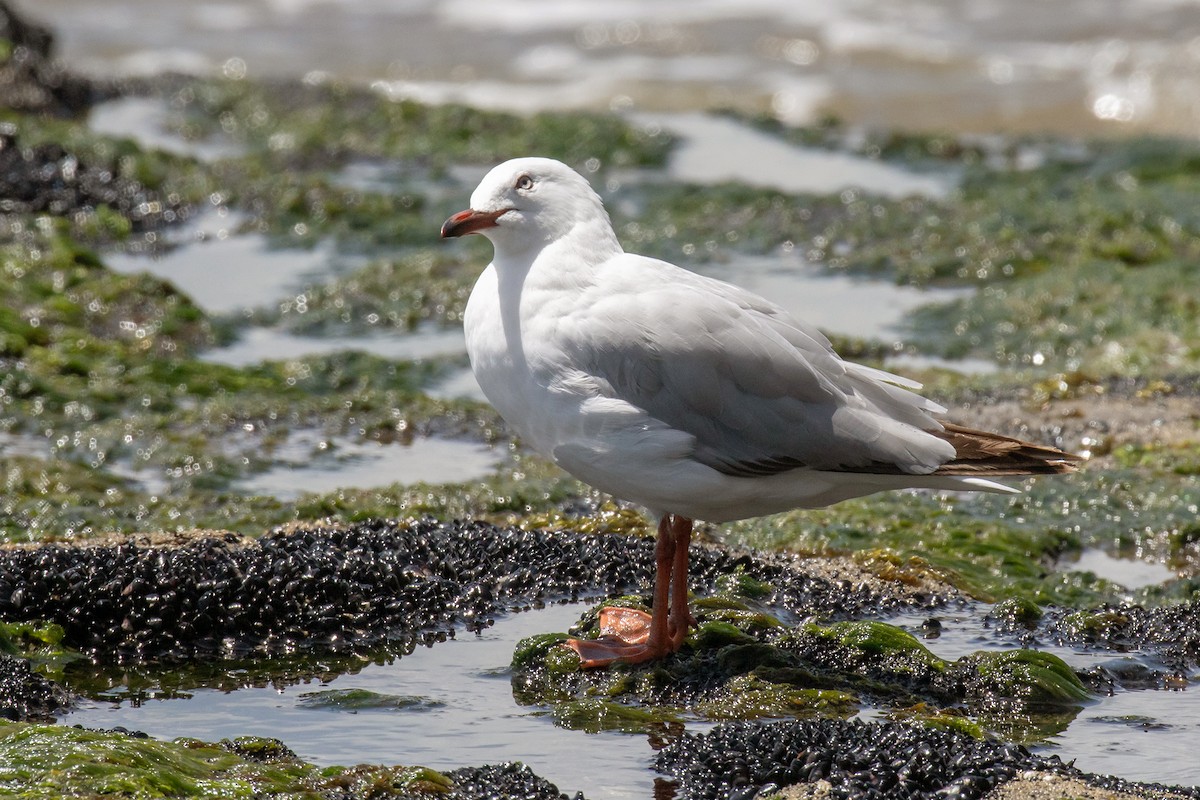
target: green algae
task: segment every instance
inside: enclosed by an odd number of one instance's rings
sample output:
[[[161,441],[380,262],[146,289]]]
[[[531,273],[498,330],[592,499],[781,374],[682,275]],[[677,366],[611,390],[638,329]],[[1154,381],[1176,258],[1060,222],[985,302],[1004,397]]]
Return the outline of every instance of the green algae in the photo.
[[[975,356],[1015,366],[1034,366],[1070,370],[1086,369],[1096,374],[1153,375],[1195,370],[1200,364],[1200,277],[1192,261],[1173,260],[1134,264],[1098,259],[1077,263],[1065,263],[1019,281],[985,287],[969,297],[916,310],[910,317],[908,341],[924,351],[952,358]]]
[[[600,698],[585,698],[556,703],[550,713],[556,725],[564,728],[592,733],[604,731],[618,731],[637,734],[668,725],[681,725],[682,719],[678,712],[669,708],[657,707],[631,706]]]
[[[679,653],[659,662],[632,666],[619,664],[596,670],[581,670],[575,653],[561,645],[567,634],[546,634],[525,639],[515,648],[512,667],[513,697],[521,704],[547,707],[558,723],[582,730],[646,731],[673,720],[678,713],[703,719],[743,719],[797,716],[850,716],[865,704],[879,705],[897,715],[926,718],[927,725],[956,728],[977,736],[1000,725],[1012,736],[1037,738],[1042,727],[1066,724],[1091,696],[1074,672],[1055,655],[1027,650],[980,652],[951,661],[939,658],[903,629],[886,623],[865,620],[785,627],[775,618],[767,626],[751,622],[748,615],[734,622],[712,617],[737,605],[738,597],[726,595],[707,605],[700,600],[692,605],[698,624]],[[585,614],[579,626],[584,636],[596,633],[598,607]]]
[[[747,601],[762,600],[774,593],[775,587],[769,583],[758,579],[746,572],[744,568],[739,566],[731,573],[719,576],[716,582],[716,594],[708,601],[714,601],[723,599],[744,610],[746,605],[738,598],[742,598]]]
[[[995,605],[989,615],[1009,626],[1020,626],[1033,629],[1044,616],[1043,610],[1035,603],[1023,597],[1011,597]]]
[[[866,129],[848,125],[838,117],[826,115],[812,123],[802,126],[790,126],[771,115],[745,115],[730,111],[725,114],[798,146],[853,153],[861,157],[900,163],[911,168],[933,165],[975,165],[987,160],[1014,160],[1019,149],[1035,145],[1041,140],[1011,139],[989,142],[980,139],[974,140],[948,133]]]
[[[0,620],[0,653],[26,660],[32,670],[52,680],[61,682],[68,666],[85,658],[82,654],[64,645],[65,632],[61,625],[40,621],[16,621]]]
[[[435,365],[394,363],[368,355],[315,356],[239,370],[196,362],[149,361],[117,372],[111,383],[99,379],[95,368],[76,375],[62,370],[45,380],[40,365],[27,360],[0,382],[0,397],[18,428],[38,426],[54,461],[28,456],[0,455],[0,473],[11,492],[0,506],[0,529],[15,539],[42,538],[48,534],[80,535],[99,530],[143,530],[154,524],[168,531],[200,526],[257,532],[274,523],[296,519],[295,510],[272,498],[248,499],[234,489],[233,481],[273,464],[272,451],[289,429],[312,428],[329,435],[388,443],[430,433],[491,439],[497,422],[493,411],[477,403],[432,399],[418,388],[439,371]],[[96,466],[125,462],[133,475],[148,474],[171,487],[170,495],[144,488],[127,478],[95,470]],[[89,384],[104,384],[111,390],[99,409],[70,398],[85,393]],[[397,511],[395,496],[376,495],[387,505],[375,505],[376,513],[389,517]],[[307,509],[340,504],[338,494],[332,491],[326,499],[305,502]],[[182,412],[172,403],[185,402]]]
[[[319,710],[330,710],[356,713],[360,711],[375,710],[400,710],[423,711],[438,707],[444,704],[425,697],[381,693],[359,688],[331,689],[300,694],[297,704],[300,708]]]
[[[1036,720],[1040,715],[1073,716],[1092,695],[1069,666],[1054,654],[1028,650],[981,651],[950,662],[936,657],[904,630],[880,622],[860,621],[823,626],[808,624],[793,632],[791,648],[799,648],[824,684],[847,687],[893,703],[916,699],[944,706],[962,706],[976,720],[990,719],[999,709],[1013,711]]]
[[[260,317],[261,322],[274,323],[294,332],[306,335],[318,335],[335,332],[341,335],[366,333],[379,330],[412,331],[420,322],[433,321],[445,325],[460,325],[468,296],[485,260],[467,261],[447,251],[422,250],[399,258],[373,262],[358,270],[325,284],[309,287],[279,304],[271,314]]]
[[[0,109],[0,121],[22,149],[52,147],[62,160],[71,161],[74,174],[91,170],[106,177],[105,183],[115,186],[124,182],[123,191],[144,190],[143,202],[134,207],[121,207],[121,203],[131,201],[132,197],[116,198],[117,204],[104,201],[89,203],[56,213],[18,215],[6,213],[0,218],[0,241],[17,236],[32,226],[57,225],[79,243],[95,246],[135,245],[153,248],[161,242],[156,227],[181,221],[187,217],[189,209],[207,202],[216,189],[216,182],[210,171],[193,159],[159,150],[141,148],[134,141],[96,134],[81,120],[19,113],[9,109]]]
[[[893,570],[888,562],[907,564],[919,574],[924,570],[977,598],[992,601],[1015,597],[1038,603],[1083,608],[1126,598],[1127,590],[1086,573],[1057,571],[1055,566],[1063,556],[1090,547],[1135,551],[1188,571],[1195,560],[1193,510],[1200,501],[1200,484],[1187,468],[1191,451],[1186,445],[1181,450],[1167,449],[1162,461],[1135,468],[1089,468],[1077,475],[1026,482],[1024,495],[945,496],[912,494],[883,494],[844,502],[830,508],[792,512],[771,518],[735,523],[729,527],[729,539],[745,545],[823,555],[851,554],[882,577],[905,581],[903,570]],[[1160,603],[1181,595],[1187,588],[1175,584],[1141,589],[1134,593],[1139,602]]]
[[[888,669],[895,672],[916,674],[931,671],[943,671],[946,662],[934,655],[912,635],[896,626],[874,621],[839,622],[828,626],[809,624],[801,628],[802,633],[825,639],[831,644],[857,654],[855,658],[865,661],[880,662]]]
[[[959,659],[959,665],[975,671],[979,683],[971,688],[973,696],[986,705],[997,703],[1005,706],[1015,704],[1034,710],[1064,705],[1074,707],[1091,698],[1091,694],[1072,670],[1057,656],[1044,652],[1027,650],[997,652],[979,652]]]
[[[410,793],[446,793],[452,785],[446,777],[425,768],[386,767],[322,768],[302,762],[277,742],[249,737],[213,744],[187,738],[166,742],[115,733],[47,725],[0,723],[0,790],[24,798],[79,798],[114,795],[154,798],[219,797],[248,798],[265,796],[302,800],[319,800],[333,790],[343,790],[351,797],[387,797]]]
[[[322,172],[284,170],[253,160],[229,163],[223,162],[212,167],[222,187],[221,200],[249,214],[247,229],[267,234],[273,244],[280,247],[311,247],[324,240],[334,242],[339,253],[374,255],[381,252],[430,243],[449,212],[443,206],[432,204],[417,191],[387,194],[367,193],[338,185]]]
[[[318,86],[296,82],[260,83],[245,80],[192,81],[171,98],[181,133],[197,139],[219,132],[245,144],[253,155],[270,163],[296,166],[337,163],[350,157],[396,159],[443,167],[456,163],[488,164],[522,154],[541,154],[580,165],[593,158],[605,166],[661,166],[672,143],[666,134],[630,126],[615,115],[580,112],[563,113],[545,112],[526,117],[451,104],[425,105],[409,100],[391,101],[381,93],[332,81]]]
[[[965,714],[960,708],[940,708],[921,701],[911,707],[890,709],[885,716],[890,720],[917,722],[938,730],[953,730],[978,739],[983,739],[986,735],[984,728]]]
[[[606,669],[581,672],[577,655],[562,645],[566,634],[543,634],[522,640],[515,649],[512,663],[514,699],[525,705],[548,705],[557,725],[583,731],[617,730],[638,733],[681,722],[686,702],[689,714],[712,720],[813,715],[850,716],[856,707],[854,696],[836,690],[805,687],[774,682],[757,673],[781,665],[777,650],[732,624],[709,619],[706,611],[699,611],[700,628],[687,639],[694,663],[654,664],[635,667],[615,665]],[[723,676],[719,683],[694,700],[670,694],[675,683],[693,680],[702,672]],[[595,624],[595,609],[580,624]],[[778,621],[767,627],[779,628]]]
[[[782,683],[775,683],[756,675],[739,675],[727,682],[715,695],[698,702],[696,712],[707,719],[750,719],[819,716],[847,718],[857,712],[858,706],[856,695],[847,692],[829,689],[803,688]]]
[[[56,623],[14,622],[0,620],[0,650],[11,655],[48,650],[53,650],[61,647],[65,633],[62,627]]]
[[[821,554],[873,552],[883,548],[904,559],[917,557],[928,563],[944,580],[984,600],[1009,592],[1027,594],[1042,583],[1046,573],[1039,563],[1065,550],[1079,548],[1079,539],[1062,531],[1031,530],[962,513],[958,503],[920,495],[882,495],[874,497],[847,501],[833,508],[791,513],[766,521],[753,520],[731,526],[736,540],[756,546],[782,547],[806,553]]]
[[[1133,443],[1122,445],[1112,451],[1113,458],[1119,466],[1128,469],[1142,469],[1159,473],[1171,473],[1181,476],[1200,476],[1200,441],[1169,443]]]
[[[541,664],[557,647],[565,641],[569,637],[564,633],[546,633],[532,636],[521,640],[516,646],[511,662],[511,668],[515,671],[519,671]],[[569,670],[573,671],[578,668],[577,658],[574,664],[567,662]],[[561,664],[553,663],[548,665],[555,671],[559,671]]]

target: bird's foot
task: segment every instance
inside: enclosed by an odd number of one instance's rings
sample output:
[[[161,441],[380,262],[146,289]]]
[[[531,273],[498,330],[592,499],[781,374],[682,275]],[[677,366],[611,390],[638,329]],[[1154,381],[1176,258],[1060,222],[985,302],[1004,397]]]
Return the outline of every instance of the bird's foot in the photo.
[[[641,644],[646,642],[650,637],[652,626],[652,614],[636,609],[621,607],[603,607],[599,614],[599,625],[601,638],[612,637],[619,639],[629,644]]]
[[[680,648],[690,629],[698,627],[698,622],[692,614],[688,611],[686,624],[682,625],[677,624],[674,617],[671,617],[668,624],[670,637],[675,651]]]
[[[652,615],[639,610],[619,607],[606,607],[600,611],[600,637],[595,639],[569,639],[564,644],[579,655],[582,669],[606,666],[615,663],[635,664],[658,659],[677,651],[682,643],[682,636],[677,643],[673,635],[658,643],[652,641]]]

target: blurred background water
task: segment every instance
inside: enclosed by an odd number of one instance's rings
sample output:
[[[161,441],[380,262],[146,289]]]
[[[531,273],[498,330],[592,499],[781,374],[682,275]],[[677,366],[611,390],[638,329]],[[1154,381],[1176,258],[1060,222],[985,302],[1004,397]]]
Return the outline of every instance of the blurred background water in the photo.
[[[1192,0],[841,0],[834,2],[782,2],[775,0],[612,0],[507,0],[254,0],[162,3],[157,0],[24,0],[17,5],[48,23],[59,33],[60,54],[68,64],[96,74],[154,74],[167,70],[267,77],[329,74],[375,85],[390,95],[429,101],[457,100],[478,106],[519,111],[573,108],[661,111],[727,108],[775,114],[787,122],[803,124],[830,112],[853,124],[952,131],[1050,131],[1073,134],[1117,134],[1146,131],[1193,136],[1200,128],[1200,6]]]

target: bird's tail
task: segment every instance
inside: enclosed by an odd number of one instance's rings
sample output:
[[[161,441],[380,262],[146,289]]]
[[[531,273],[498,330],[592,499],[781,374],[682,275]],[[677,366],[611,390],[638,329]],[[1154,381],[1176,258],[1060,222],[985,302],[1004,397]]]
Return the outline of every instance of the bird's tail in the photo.
[[[1051,447],[1032,443],[1006,436],[968,428],[949,423],[943,423],[943,431],[929,431],[951,444],[956,450],[955,458],[941,465],[933,474],[951,476],[990,477],[1069,473],[1076,469],[1082,457]]]

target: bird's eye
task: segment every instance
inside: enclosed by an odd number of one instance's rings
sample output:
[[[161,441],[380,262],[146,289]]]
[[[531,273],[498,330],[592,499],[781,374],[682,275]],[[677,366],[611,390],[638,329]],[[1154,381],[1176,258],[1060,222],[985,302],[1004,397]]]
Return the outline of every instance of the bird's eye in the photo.
[[[527,174],[523,174],[516,179],[515,188],[521,190],[527,190],[532,188],[534,183],[532,178]]]

